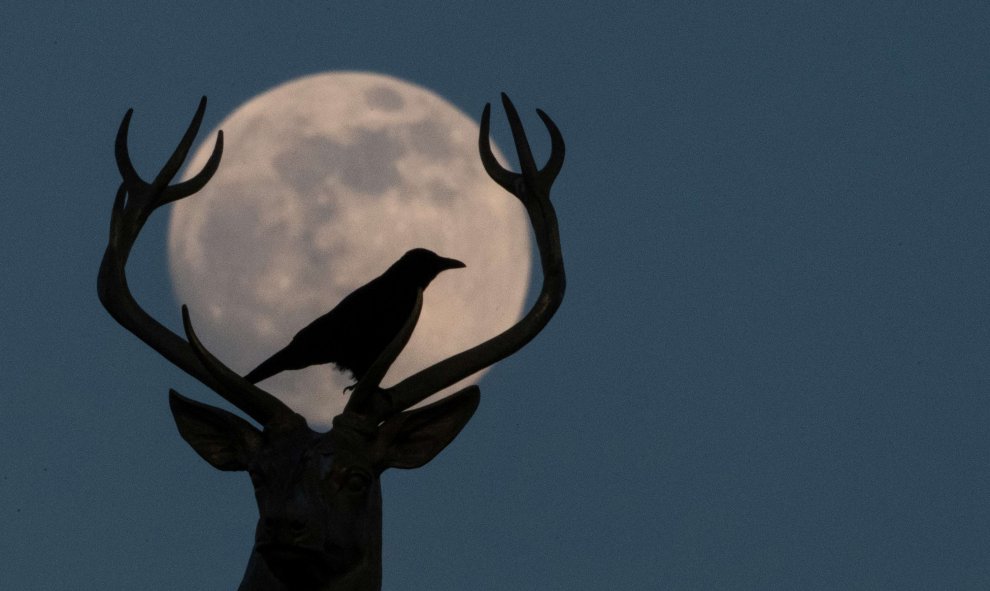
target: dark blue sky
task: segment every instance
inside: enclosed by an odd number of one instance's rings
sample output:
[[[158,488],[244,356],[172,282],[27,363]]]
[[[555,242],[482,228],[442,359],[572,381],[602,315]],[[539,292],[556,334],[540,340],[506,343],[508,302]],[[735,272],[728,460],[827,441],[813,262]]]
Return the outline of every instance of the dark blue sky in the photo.
[[[385,475],[385,589],[985,589],[990,587],[990,70],[990,7],[984,2],[853,2],[641,3],[420,2],[397,8],[347,2],[38,2],[0,8],[0,169],[3,177],[0,404],[0,562],[5,589],[234,589],[250,550],[256,511],[247,477],[217,472],[199,459],[176,434],[165,396],[169,386],[212,404],[219,400],[114,323],[96,300],[95,281],[117,180],[111,145],[122,114],[134,106],[141,121],[131,152],[145,175],[165,160],[203,94],[210,96],[207,130],[249,97],[295,77],[327,70],[365,70],[389,74],[432,89],[475,116],[503,90],[510,93],[538,139],[537,106],[552,114],[568,141],[568,158],[555,191],[570,288],[560,313],[533,344],[488,374],[479,412],[451,447],[424,469]],[[163,215],[145,231],[131,264],[132,288],[151,311],[177,328],[178,309],[167,278]]]

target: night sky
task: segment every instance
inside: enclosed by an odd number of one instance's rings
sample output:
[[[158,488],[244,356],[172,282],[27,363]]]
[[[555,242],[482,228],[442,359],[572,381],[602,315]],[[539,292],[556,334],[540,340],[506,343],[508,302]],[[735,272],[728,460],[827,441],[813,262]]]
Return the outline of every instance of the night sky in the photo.
[[[534,108],[546,109],[564,133],[569,155],[554,189],[569,287],[561,311],[532,344],[487,374],[478,413],[453,444],[425,468],[383,476],[385,590],[988,589],[990,584],[990,8],[986,2],[559,2],[421,2],[390,6],[364,2],[21,2],[0,8],[0,170],[2,174],[0,329],[0,587],[23,590],[132,589],[235,589],[248,560],[257,512],[247,476],[211,469],[180,439],[167,407],[168,387],[213,405],[221,400],[114,323],[97,301],[95,284],[119,177],[113,160],[113,138],[125,110],[136,108],[130,153],[145,177],[157,171],[179,139],[202,94],[210,97],[204,132],[252,96],[300,76],[336,69],[388,74],[431,89],[474,117],[506,90],[521,110],[539,159],[549,148]],[[132,290],[146,309],[178,331],[181,326],[165,258],[165,214],[156,215],[140,238],[129,268]],[[511,146],[499,107],[496,140]]]

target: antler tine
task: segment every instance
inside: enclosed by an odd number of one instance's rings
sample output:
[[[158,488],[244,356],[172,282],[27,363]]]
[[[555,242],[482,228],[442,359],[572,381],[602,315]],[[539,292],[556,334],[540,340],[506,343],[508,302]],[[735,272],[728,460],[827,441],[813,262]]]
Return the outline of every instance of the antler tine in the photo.
[[[515,174],[501,166],[494,155],[490,141],[490,117],[491,107],[490,103],[486,103],[483,111],[480,125],[479,142],[479,154],[484,168],[489,176],[498,184],[512,193]]]
[[[218,132],[213,152],[204,168],[190,180],[171,186],[167,185],[181,167],[201,124],[206,105],[205,95],[200,101],[197,111],[178,146],[151,184],[142,179],[135,169],[129,155],[128,142],[129,125],[133,115],[133,108],[127,111],[118,129],[115,144],[115,159],[122,178],[121,191],[126,194],[116,202],[111,220],[111,230],[110,247],[123,249],[119,255],[125,262],[129,251],[141,229],[154,210],[163,205],[191,195],[201,189],[210,179],[219,167],[223,149],[223,131]]]
[[[551,136],[551,155],[542,169],[537,169],[520,117],[512,102],[506,94],[502,92],[502,98],[520,163],[521,175],[507,170],[500,165],[494,155],[490,145],[490,104],[486,104],[482,115],[479,138],[479,151],[484,168],[491,178],[511,193],[516,194],[521,188],[517,184],[523,180],[530,190],[548,191],[563,165],[565,150],[563,138],[557,126],[547,114],[540,109],[536,110]]]
[[[115,158],[118,168],[123,180],[122,186],[132,191],[147,187],[147,185],[141,178],[134,168],[129,156],[128,143],[128,139],[129,125],[134,111],[132,107],[126,113],[122,120],[117,133],[115,143]]]
[[[479,153],[484,167],[493,180],[518,198],[525,206],[536,237],[543,274],[543,282],[539,296],[527,314],[517,323],[491,339],[422,370],[384,391],[384,395],[375,397],[378,404],[386,407],[385,412],[401,411],[423,400],[431,395],[516,352],[535,337],[547,324],[562,302],[566,284],[556,216],[549,194],[551,185],[561,168],[564,158],[564,140],[556,126],[544,112],[538,111],[551,136],[552,152],[547,164],[542,170],[537,170],[519,118],[510,100],[503,92],[503,100],[518,152],[522,174],[510,172],[498,164],[492,152],[489,139],[490,105],[485,105],[480,126]]]
[[[222,387],[215,388],[216,392],[264,426],[283,418],[299,416],[276,397],[251,383],[219,361],[202,343],[194,331],[188,307],[183,304],[182,309],[183,325],[188,342],[199,360],[206,369]]]
[[[559,129],[550,117],[540,109],[536,109],[537,113],[543,122],[549,133],[551,138],[551,154],[547,162],[541,171],[539,177],[542,182],[546,184],[546,189],[549,190],[549,187],[556,178],[562,167],[565,155],[565,146],[562,134]]]
[[[155,180],[154,186],[165,188],[160,204],[166,204],[193,194],[203,187],[218,169],[223,148],[223,131],[219,130],[213,151],[203,169],[193,177],[188,180],[172,186],[167,185],[181,167],[198,132],[205,112],[207,98],[203,96],[195,114],[186,132],[170,158]]]
[[[196,193],[206,185],[218,169],[221,159],[224,142],[224,138],[222,130],[218,130],[214,149],[210,157],[202,170],[191,178],[167,189],[162,204],[170,203]]]
[[[384,394],[380,387],[381,382],[390,367],[409,341],[420,316],[423,303],[423,290],[419,288],[413,309],[403,326],[386,348],[382,351],[362,378],[356,385],[345,407],[344,412],[367,416],[377,419],[383,419],[388,414],[395,411],[390,404],[379,404]]]
[[[508,96],[503,92],[501,98],[509,124],[518,156],[522,177],[528,185],[533,185],[537,177],[537,170],[533,156],[523,127],[517,111]],[[515,194],[515,190],[510,189]]]
[[[206,103],[206,97],[202,96],[200,100],[198,107],[183,136],[170,157],[151,185],[157,189],[165,189],[180,169],[197,134],[205,113]]]

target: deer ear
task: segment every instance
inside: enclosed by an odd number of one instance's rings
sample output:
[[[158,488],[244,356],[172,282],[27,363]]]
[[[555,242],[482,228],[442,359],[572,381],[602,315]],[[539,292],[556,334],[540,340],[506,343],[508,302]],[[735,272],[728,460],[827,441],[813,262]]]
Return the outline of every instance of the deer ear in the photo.
[[[227,411],[186,398],[175,391],[169,390],[169,404],[180,435],[200,456],[217,469],[228,471],[246,470],[249,462],[255,451],[260,447],[262,435],[259,430],[243,419]]]
[[[480,389],[476,386],[471,386],[429,405],[399,414],[385,421],[380,428],[376,447],[379,469],[394,468],[413,469],[426,464],[454,439],[474,413],[480,401]]]

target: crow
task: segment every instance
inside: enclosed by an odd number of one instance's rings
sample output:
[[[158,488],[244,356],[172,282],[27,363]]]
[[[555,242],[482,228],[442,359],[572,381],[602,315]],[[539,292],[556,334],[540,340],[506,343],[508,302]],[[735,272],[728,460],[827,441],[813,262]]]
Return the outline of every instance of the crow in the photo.
[[[288,345],[270,357],[244,377],[253,384],[287,370],[295,370],[319,364],[333,363],[338,369],[349,372],[356,381],[360,380],[380,354],[404,325],[415,304],[417,290],[426,288],[439,273],[445,270],[466,267],[464,263],[455,259],[442,257],[425,248],[417,248],[407,252],[381,275],[348,295],[334,308],[299,331]]]

